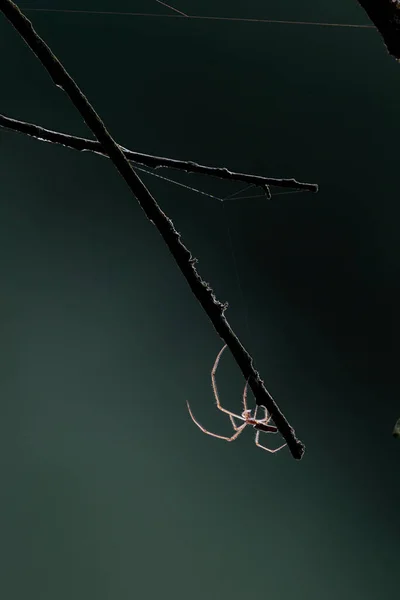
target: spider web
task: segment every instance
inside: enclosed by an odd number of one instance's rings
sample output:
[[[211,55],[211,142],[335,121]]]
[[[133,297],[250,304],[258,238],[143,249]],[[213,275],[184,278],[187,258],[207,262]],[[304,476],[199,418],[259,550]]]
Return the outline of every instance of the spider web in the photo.
[[[186,183],[159,173],[159,169],[152,169],[131,161],[136,170],[162,181],[186,190],[192,194],[198,194],[220,203],[222,214],[222,222],[225,229],[225,237],[227,241],[227,246],[231,257],[244,318],[245,327],[250,340],[251,336],[249,313],[239,268],[239,263],[232,232],[229,222],[229,203],[239,201],[249,201],[263,198],[267,200],[266,194],[253,184],[243,186],[228,195],[218,196],[210,192],[190,184],[186,181],[193,181],[197,178],[192,174],[179,173],[175,176],[184,178]],[[358,28],[369,29],[375,27],[371,25],[343,23],[320,22],[270,19],[266,18],[245,18],[229,16],[197,15],[188,14],[179,8],[174,6],[175,0],[154,0],[154,6],[171,12],[164,13],[94,10],[59,8],[31,7],[21,8],[27,12],[78,14],[132,17],[159,18],[163,19],[174,18],[186,20],[201,20],[241,22],[267,24],[280,24],[306,26]],[[271,191],[271,196],[303,193],[308,190]],[[241,184],[229,182],[231,186],[237,187]],[[228,188],[228,182],[224,182]]]
[[[253,184],[242,186],[235,191],[225,196],[218,196],[194,186],[164,175],[160,175],[156,170],[145,167],[143,165],[132,162],[134,169],[163,181],[169,184],[188,190],[192,196],[195,194],[212,199],[221,206],[221,218],[225,231],[225,237],[231,258],[240,300],[241,310],[244,316],[244,323],[249,340],[253,338],[250,326],[249,312],[239,267],[238,255],[235,246],[231,228],[229,222],[229,206],[232,202],[243,201],[250,201],[263,198],[269,203],[276,196],[309,192],[305,190],[275,191],[271,190],[271,200],[269,200],[263,192],[255,193],[250,192],[256,192],[260,189]],[[190,173],[179,173],[190,180],[194,180],[194,175]],[[228,182],[233,186],[238,187],[239,183]]]
[[[61,13],[68,14],[86,14],[112,16],[159,18],[176,18],[181,19],[222,21],[277,24],[307,26],[334,27],[368,29],[374,29],[376,26],[369,24],[345,23],[320,22],[316,21],[285,20],[279,19],[235,17],[231,16],[197,15],[193,15],[187,14],[176,8],[170,3],[162,2],[159,0],[155,0],[156,3],[172,11],[170,14],[122,11],[102,10],[66,9],[60,9],[40,7],[20,7],[25,12]]]

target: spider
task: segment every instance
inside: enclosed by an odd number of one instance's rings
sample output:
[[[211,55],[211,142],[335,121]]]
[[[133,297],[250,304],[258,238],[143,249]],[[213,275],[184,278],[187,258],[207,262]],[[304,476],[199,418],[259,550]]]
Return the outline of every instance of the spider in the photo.
[[[259,447],[271,453],[275,453],[285,447],[286,443],[275,449],[271,449],[264,446],[259,443],[260,432],[273,433],[277,433],[278,429],[275,425],[270,425],[269,422],[272,417],[268,415],[267,409],[263,406],[265,413],[264,418],[260,419],[256,418],[258,406],[254,409],[254,415],[252,415],[252,410],[247,408],[247,393],[248,381],[245,385],[242,398],[243,406],[243,412],[238,415],[222,407],[218,393],[215,376],[221,356],[227,345],[224,345],[217,356],[211,371],[211,377],[212,387],[217,406],[217,408],[228,415],[235,432],[231,437],[223,436],[206,430],[195,418],[190,408],[189,401],[187,404],[190,416],[199,429],[206,434],[226,441],[231,442],[238,438],[247,425],[252,426],[256,431],[255,440],[255,444]],[[245,422],[241,425],[237,426],[235,418]]]

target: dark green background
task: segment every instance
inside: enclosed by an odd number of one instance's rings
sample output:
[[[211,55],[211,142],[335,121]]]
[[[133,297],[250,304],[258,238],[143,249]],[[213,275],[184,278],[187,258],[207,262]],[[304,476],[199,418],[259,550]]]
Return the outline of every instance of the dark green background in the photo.
[[[88,97],[118,142],[132,149],[277,177],[293,177],[321,185],[319,195],[303,193],[222,203],[147,175],[143,178],[199,262],[199,272],[229,304],[228,318],[255,360],[255,366],[308,450],[300,463],[285,450],[273,457],[255,447],[249,430],[233,445],[203,435],[189,419],[184,401],[189,400],[198,419],[213,431],[228,435],[231,425],[214,407],[208,372],[222,343],[192,294],[155,228],[150,224],[109,161],[0,130],[0,293],[1,596],[10,600],[228,599],[381,600],[398,595],[399,546],[400,446],[390,435],[400,411],[398,366],[400,278],[398,167],[400,65],[388,56],[377,32],[366,29],[153,17],[25,12]],[[72,134],[90,136],[79,115],[3,16],[0,20],[1,113]],[[190,14],[369,24],[355,0],[293,2],[177,0],[173,5]],[[24,1],[23,8],[70,8],[174,14],[151,0]],[[239,411],[243,380],[228,352],[221,363],[218,382],[225,405]],[[174,179],[223,197],[243,187],[206,178],[170,173]],[[227,230],[230,226],[244,300],[240,292]],[[263,441],[278,445],[278,438],[264,436]]]

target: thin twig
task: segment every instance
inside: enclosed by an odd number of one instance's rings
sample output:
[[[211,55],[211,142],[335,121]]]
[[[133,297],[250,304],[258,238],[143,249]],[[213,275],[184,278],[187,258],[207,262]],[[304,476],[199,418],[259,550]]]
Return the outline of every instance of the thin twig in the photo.
[[[254,369],[252,359],[231,328],[224,314],[228,305],[218,301],[208,283],[202,280],[195,267],[196,261],[183,243],[171,220],[166,216],[133,169],[120,148],[108,132],[103,123],[77,85],[48,47],[35,31],[31,23],[11,0],[0,0],[0,9],[44,66],[56,85],[65,91],[107,154],[136,197],[149,220],[157,227],[194,294],[207,314],[221,338],[226,342],[243,374],[254,394],[257,404],[266,407],[279,431],[284,438],[294,458],[301,459],[305,449],[303,443],[297,439],[294,431],[263,384],[258,372]]]
[[[291,188],[313,192],[318,192],[318,185],[300,182],[294,179],[278,179],[243,173],[234,172],[224,168],[213,167],[201,165],[192,161],[177,160],[135,152],[119,146],[127,159],[153,168],[166,167],[184,171],[190,173],[198,173],[223,179],[253,184],[262,188],[268,192],[268,186],[272,185],[278,187]],[[13,119],[0,114],[0,127],[31,136],[39,140],[62,145],[80,151],[90,151],[109,158],[99,142],[50,130],[34,124]]]

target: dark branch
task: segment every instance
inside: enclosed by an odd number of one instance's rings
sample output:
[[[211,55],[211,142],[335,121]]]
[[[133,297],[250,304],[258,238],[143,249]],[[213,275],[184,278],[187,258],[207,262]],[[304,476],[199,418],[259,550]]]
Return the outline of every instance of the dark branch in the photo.
[[[373,23],[381,35],[385,44],[389,54],[400,61],[400,0],[357,0]]]
[[[294,179],[278,179],[249,174],[233,172],[225,168],[204,166],[191,161],[185,161],[149,155],[132,151],[123,147],[119,146],[128,160],[154,168],[165,167],[217,177],[223,179],[243,182],[261,187],[268,192],[268,185],[287,188],[292,188],[314,192],[318,192],[318,185],[299,182]],[[62,145],[80,151],[90,151],[109,158],[98,141],[77,137],[43,128],[34,124],[13,119],[0,114],[0,127],[28,135],[40,140]]]
[[[305,448],[301,441],[296,438],[294,431],[263,384],[258,372],[254,369],[251,358],[231,328],[224,314],[227,306],[218,301],[209,285],[202,280],[195,267],[196,260],[182,242],[172,222],[163,212],[133,169],[120,148],[108,132],[103,123],[77,85],[48,47],[35,31],[31,23],[11,0],[0,0],[0,9],[44,66],[56,85],[66,93],[85,121],[139,202],[147,217],[158,229],[194,294],[207,314],[221,338],[225,341],[253,392],[258,405],[265,406],[270,413],[279,431],[284,438],[294,458],[301,459]]]

